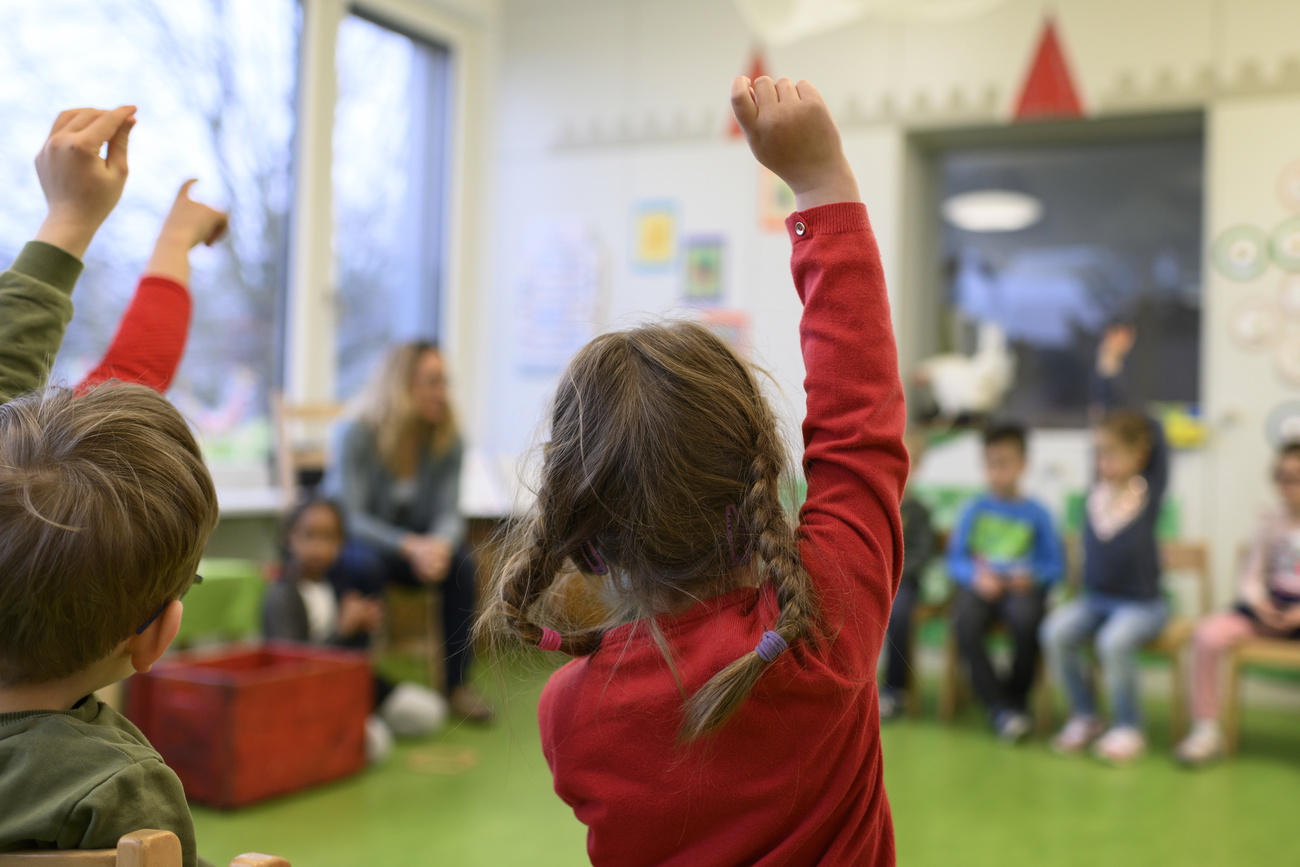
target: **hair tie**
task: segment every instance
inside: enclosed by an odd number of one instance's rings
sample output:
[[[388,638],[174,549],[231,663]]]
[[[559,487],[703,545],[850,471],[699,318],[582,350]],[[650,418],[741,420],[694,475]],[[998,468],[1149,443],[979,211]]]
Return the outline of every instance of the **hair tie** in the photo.
[[[602,576],[608,574],[609,568],[607,564],[601,556],[590,540],[584,542],[583,552],[583,556],[591,572]]]
[[[784,638],[777,632],[768,630],[764,632],[755,650],[756,654],[766,663],[771,663],[775,658],[788,649],[788,645]]]
[[[747,543],[743,554],[738,554],[735,542],[735,533],[740,530],[740,521],[737,507],[729,504],[724,511],[727,541],[731,556],[731,564],[733,568],[747,564],[750,558],[751,544]]]
[[[556,630],[545,627],[541,631],[541,637],[535,646],[544,651],[559,651],[562,645],[562,637]]]

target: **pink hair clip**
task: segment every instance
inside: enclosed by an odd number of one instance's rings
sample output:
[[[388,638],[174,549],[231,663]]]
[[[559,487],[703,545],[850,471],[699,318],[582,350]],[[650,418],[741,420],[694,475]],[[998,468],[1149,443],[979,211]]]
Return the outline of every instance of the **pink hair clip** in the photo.
[[[556,630],[543,627],[542,634],[536,646],[543,651],[558,651],[562,645],[562,637]]]

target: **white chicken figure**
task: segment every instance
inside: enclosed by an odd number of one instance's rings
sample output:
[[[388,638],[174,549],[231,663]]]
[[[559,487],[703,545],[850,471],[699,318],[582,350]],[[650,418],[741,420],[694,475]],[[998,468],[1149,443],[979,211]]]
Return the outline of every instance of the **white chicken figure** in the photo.
[[[950,421],[972,417],[986,417],[995,411],[1014,382],[1016,365],[1014,356],[1008,347],[1006,336],[1000,327],[992,322],[982,322],[979,327],[976,352],[970,357],[953,353],[934,356],[922,362],[917,369],[917,381],[929,386],[940,416]]]

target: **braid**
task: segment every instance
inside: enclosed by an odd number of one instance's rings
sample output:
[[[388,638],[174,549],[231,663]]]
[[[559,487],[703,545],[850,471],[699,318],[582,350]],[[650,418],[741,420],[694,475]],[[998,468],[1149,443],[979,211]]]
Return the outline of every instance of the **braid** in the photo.
[[[781,448],[770,412],[763,412],[760,421],[750,473],[750,484],[741,506],[742,522],[748,526],[757,555],[760,582],[772,581],[777,590],[780,612],[775,630],[789,645],[807,634],[815,617],[816,603],[810,579],[800,560],[795,533],[781,505],[779,487],[782,473]],[[679,734],[681,740],[688,741],[717,728],[741,705],[768,664],[754,651],[750,651],[718,672],[688,700],[683,724]]]

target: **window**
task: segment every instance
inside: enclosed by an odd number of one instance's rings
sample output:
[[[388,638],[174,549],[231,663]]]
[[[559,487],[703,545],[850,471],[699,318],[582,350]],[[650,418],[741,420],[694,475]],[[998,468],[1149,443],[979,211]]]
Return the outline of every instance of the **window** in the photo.
[[[1134,322],[1140,333],[1127,376],[1133,401],[1198,402],[1201,287],[1202,138],[1198,135],[1082,145],[1003,148],[947,152],[940,160],[941,193],[945,203],[964,193],[996,190],[1004,193],[981,218],[1027,221],[1026,227],[1011,231],[973,231],[955,226],[951,212],[943,230],[953,322],[946,323],[960,348],[972,350],[977,323],[997,323],[1009,340],[1016,359],[1016,378],[1002,411],[1033,425],[1076,426],[1084,424],[1089,380],[1097,342],[1105,326],[1119,319]]]
[[[300,12],[297,0],[204,0],[179,4],[158,0],[45,0],[41,3],[8,4],[0,41],[0,77],[9,84],[0,94],[7,132],[0,140],[0,174],[8,191],[0,215],[0,253],[8,262],[39,225],[45,207],[31,163],[59,107],[137,103],[139,121],[130,144],[131,175],[121,203],[91,247],[75,296],[76,313],[56,363],[55,377],[74,382],[104,351],[150,251],[153,238],[179,184],[189,176],[201,178],[194,195],[229,207],[232,217],[229,240],[210,251],[201,248],[192,255],[194,312],[189,344],[170,397],[198,424],[210,462],[219,476],[221,468],[264,467],[269,445],[268,402],[276,378],[281,300],[286,289],[287,229],[291,199],[295,85]]]
[[[448,51],[353,14],[341,23],[336,51],[338,97],[335,116],[333,177],[337,292],[339,300],[337,344],[337,385],[340,397],[350,397],[362,388],[379,355],[392,343],[416,337],[438,337],[443,267],[443,214],[449,71]]]

